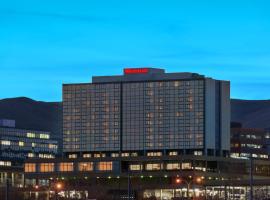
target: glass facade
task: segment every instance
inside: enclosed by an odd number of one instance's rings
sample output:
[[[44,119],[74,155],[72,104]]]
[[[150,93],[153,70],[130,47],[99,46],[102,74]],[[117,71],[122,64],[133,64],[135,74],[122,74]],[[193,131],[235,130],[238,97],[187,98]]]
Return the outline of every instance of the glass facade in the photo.
[[[0,150],[1,148],[0,156],[0,160],[8,160],[14,163],[22,163],[25,159],[30,158],[53,158],[57,155],[58,151],[58,143],[56,140],[50,139],[50,132],[19,129],[11,127],[0,127]]]
[[[64,86],[63,94],[64,124],[63,122],[64,144],[64,151],[69,151],[73,152],[82,151],[116,151],[120,150],[120,84],[81,84],[77,85],[70,85]]]
[[[203,148],[204,124],[204,80],[194,80],[190,81],[161,81],[153,82],[131,83],[123,83],[123,150],[149,150],[172,149],[194,149]]]

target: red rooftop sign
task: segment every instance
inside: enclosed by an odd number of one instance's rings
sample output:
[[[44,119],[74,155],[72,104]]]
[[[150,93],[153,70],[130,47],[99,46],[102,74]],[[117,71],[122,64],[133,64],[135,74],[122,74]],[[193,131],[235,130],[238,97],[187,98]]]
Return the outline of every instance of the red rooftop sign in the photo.
[[[147,74],[149,71],[149,69],[147,68],[125,68],[124,70],[124,74]]]

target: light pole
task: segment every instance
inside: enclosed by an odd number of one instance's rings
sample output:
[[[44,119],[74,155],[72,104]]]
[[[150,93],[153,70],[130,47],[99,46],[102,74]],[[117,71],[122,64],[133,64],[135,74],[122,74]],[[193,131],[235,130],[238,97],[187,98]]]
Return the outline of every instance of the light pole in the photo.
[[[190,180],[180,178],[176,178],[175,182],[177,183],[175,184],[181,184],[183,181],[187,186],[187,198],[189,198],[189,192],[191,184],[194,183],[201,184],[202,182],[202,178],[200,177],[195,178],[197,179],[192,179],[192,177],[190,176],[188,177]]]
[[[252,154],[250,154],[250,200],[253,200],[253,161]]]

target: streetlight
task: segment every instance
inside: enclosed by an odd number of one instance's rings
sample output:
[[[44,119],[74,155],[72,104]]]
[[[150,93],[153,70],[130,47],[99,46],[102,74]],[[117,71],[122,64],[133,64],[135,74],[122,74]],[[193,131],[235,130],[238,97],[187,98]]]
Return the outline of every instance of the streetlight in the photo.
[[[203,180],[203,178],[201,177],[197,177],[196,179],[192,179],[192,176],[187,177],[190,179],[190,180],[182,178],[177,177],[175,180],[176,185],[177,184],[181,184],[182,182],[186,184],[187,186],[187,196],[189,199],[189,192],[191,184],[194,183],[201,184]]]

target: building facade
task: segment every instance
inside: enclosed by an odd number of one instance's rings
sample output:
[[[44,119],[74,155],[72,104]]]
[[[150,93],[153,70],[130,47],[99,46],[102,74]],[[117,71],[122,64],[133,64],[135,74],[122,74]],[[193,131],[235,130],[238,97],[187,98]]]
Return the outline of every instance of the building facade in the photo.
[[[53,158],[57,155],[58,147],[57,141],[50,139],[50,132],[42,131],[31,130],[19,129],[15,127],[15,122],[13,119],[14,123],[9,122],[8,125],[0,127],[0,166],[23,166],[24,159],[31,158]],[[14,124],[11,127],[10,124]],[[8,120],[11,121],[13,120]]]
[[[76,84],[63,84],[63,151],[72,158],[79,157],[129,156],[158,155],[175,155],[182,154],[227,156],[230,148],[230,83],[226,81],[215,80],[195,73],[165,73],[164,69],[146,68],[124,69],[124,75],[116,76],[105,76],[93,77],[92,83]]]
[[[231,131],[231,157],[236,158],[251,158],[249,157],[260,159],[268,159],[269,157],[269,153],[267,147],[267,138],[268,138],[265,130],[263,129],[248,128],[244,128],[238,127],[240,128],[232,128]]]

